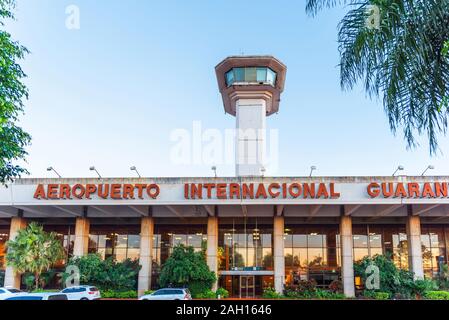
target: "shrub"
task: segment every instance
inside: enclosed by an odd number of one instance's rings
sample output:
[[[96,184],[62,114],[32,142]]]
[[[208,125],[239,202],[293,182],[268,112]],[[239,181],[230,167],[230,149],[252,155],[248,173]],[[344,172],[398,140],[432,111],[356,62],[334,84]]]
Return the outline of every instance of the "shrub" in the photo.
[[[368,266],[374,265],[379,268],[380,283],[380,287],[377,291],[388,293],[391,298],[398,299],[407,299],[414,298],[418,295],[422,295],[426,291],[435,288],[435,282],[430,280],[414,280],[414,273],[404,270],[398,269],[389,256],[379,255],[372,257],[366,257],[354,264],[355,275],[361,277],[363,282],[365,283],[368,276],[371,275],[365,272]]]
[[[414,281],[413,290],[417,295],[422,296],[428,291],[435,291],[439,289],[438,285],[437,284],[434,280],[424,279],[426,280],[418,280]]]
[[[424,294],[424,298],[430,300],[449,300],[449,292],[445,291],[429,291]]]
[[[329,290],[334,293],[343,293],[343,285],[342,281],[338,280],[334,280],[329,286]]]
[[[265,299],[278,299],[283,298],[283,296],[277,292],[276,292],[274,288],[269,287],[269,288],[264,289],[262,297]]]
[[[217,297],[215,292],[209,289],[205,291],[196,295],[196,298],[201,299],[216,299],[216,297]]]
[[[316,280],[312,279],[310,280],[303,280],[299,281],[297,288],[298,291],[300,292],[307,293],[311,293],[316,291],[317,284]]]
[[[80,271],[80,283],[83,284],[95,285],[102,291],[106,291],[110,290],[117,291],[128,291],[136,289],[137,278],[140,267],[138,261],[128,259],[122,262],[117,262],[111,258],[104,260],[97,254],[91,254],[81,257],[76,257],[71,259],[68,265],[74,265],[78,267]],[[66,279],[71,274],[64,273],[62,278]]]
[[[217,298],[221,297],[219,298],[225,299],[229,297],[229,293],[228,290],[227,290],[223,288],[218,288],[216,292],[216,296]]]
[[[101,294],[102,298],[117,299],[136,299],[138,295],[137,296],[137,291],[129,290],[131,291],[121,291],[107,290],[103,292],[101,292]]]
[[[154,290],[148,290],[144,292],[144,295],[148,295],[153,293],[154,292],[156,291]]]
[[[216,280],[216,276],[214,272],[210,271],[205,258],[204,252],[195,252],[193,248],[182,245],[178,245],[173,248],[173,252],[164,264],[162,268],[159,280],[161,287],[188,287],[193,297],[198,297],[198,295],[202,294],[211,289],[213,284]]]

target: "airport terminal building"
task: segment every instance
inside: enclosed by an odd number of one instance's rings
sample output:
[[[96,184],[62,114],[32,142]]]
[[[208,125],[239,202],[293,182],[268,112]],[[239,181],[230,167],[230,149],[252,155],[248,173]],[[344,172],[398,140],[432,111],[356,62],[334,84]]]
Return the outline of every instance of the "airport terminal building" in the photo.
[[[207,243],[207,264],[218,276],[217,286],[224,287],[235,297],[259,297],[265,287],[273,287],[281,293],[285,284],[294,284],[301,280],[315,279],[319,286],[326,287],[334,280],[342,279],[345,295],[354,296],[359,282],[354,277],[353,262],[377,254],[391,254],[396,266],[414,271],[416,277],[435,277],[448,260],[449,238],[449,177],[412,176],[378,177],[264,177],[262,173],[264,141],[258,134],[254,140],[237,133],[236,146],[236,177],[152,178],[94,178],[20,179],[0,190],[0,267],[5,273],[5,285],[20,286],[21,276],[5,264],[5,242],[32,221],[39,221],[47,231],[58,232],[68,257],[99,253],[103,258],[113,257],[118,260],[139,259],[141,266],[138,282],[139,293],[158,286],[158,276],[174,245],[185,244],[200,250]],[[286,69],[276,58],[269,56],[228,57],[215,68],[226,112],[235,116],[237,129],[264,129],[266,117],[277,112],[284,85]],[[252,157],[248,157],[247,150],[253,148],[258,152]]]

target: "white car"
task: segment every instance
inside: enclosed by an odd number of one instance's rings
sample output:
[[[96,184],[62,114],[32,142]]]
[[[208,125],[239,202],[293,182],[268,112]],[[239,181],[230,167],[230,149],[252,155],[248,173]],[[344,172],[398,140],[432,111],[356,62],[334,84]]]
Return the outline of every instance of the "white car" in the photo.
[[[97,300],[101,298],[101,294],[97,287],[85,285],[80,285],[82,286],[75,286],[67,288],[59,292],[68,296],[68,300]]]
[[[20,290],[13,288],[6,287],[2,287],[1,289],[0,287],[0,300],[4,300],[18,295],[21,295],[26,294]]]
[[[56,293],[37,293],[23,294],[23,293],[6,299],[4,300],[15,301],[32,301],[47,300],[49,301],[54,300],[52,301],[59,300],[68,300],[68,298],[66,294]]]
[[[183,288],[164,288],[166,289],[161,289],[154,292],[150,294],[140,297],[139,300],[192,300],[192,298],[189,289]]]

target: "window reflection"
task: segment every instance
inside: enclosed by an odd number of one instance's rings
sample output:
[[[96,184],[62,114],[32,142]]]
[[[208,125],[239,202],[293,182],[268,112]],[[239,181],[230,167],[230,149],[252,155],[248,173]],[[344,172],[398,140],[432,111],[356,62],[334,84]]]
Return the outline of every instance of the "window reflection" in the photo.
[[[219,253],[220,257],[219,266],[219,270],[242,270],[246,269],[269,270],[273,270],[272,235],[272,225],[259,225],[257,219],[234,219],[231,224],[224,224],[220,225],[219,236]]]
[[[267,67],[237,67],[239,68],[234,68],[227,72],[225,76],[227,86],[231,86],[235,84],[250,83],[264,84],[268,84],[273,86],[276,84],[276,80],[277,74],[271,69]]]
[[[89,237],[89,253],[98,253],[103,259],[112,258],[120,262],[129,259],[136,260],[134,259],[139,259],[140,237],[140,225],[124,226],[107,226],[91,225]]]
[[[309,280],[314,279],[318,284],[318,286],[327,286],[334,280],[339,279],[339,260],[337,256],[337,238],[338,226],[325,226],[315,227],[311,226],[307,227],[290,225],[285,227],[284,244],[284,249],[286,276],[286,285],[295,285],[301,280]]]

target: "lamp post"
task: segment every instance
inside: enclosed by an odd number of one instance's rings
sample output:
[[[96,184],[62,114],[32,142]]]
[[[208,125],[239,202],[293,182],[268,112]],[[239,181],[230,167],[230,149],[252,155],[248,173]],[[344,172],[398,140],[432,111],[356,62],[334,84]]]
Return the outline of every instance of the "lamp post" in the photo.
[[[401,165],[400,164],[394,172],[392,176],[394,177],[398,171],[403,171],[404,170],[404,166]]]
[[[51,166],[47,168],[47,171],[52,171],[60,178],[62,178],[62,176]]]
[[[132,171],[135,171],[139,178],[141,178],[141,176],[139,172],[136,167],[137,166],[134,166],[130,167],[131,172]]]
[[[315,166],[311,166],[310,174],[309,177],[312,177],[313,173],[313,172],[317,170],[317,167]]]
[[[433,170],[436,168],[432,165],[428,165],[427,167],[421,175],[422,176],[424,176],[427,171],[429,170]]]
[[[100,180],[102,178],[100,174],[96,168],[95,166],[91,166],[89,169],[91,170],[89,171],[95,171],[99,178]]]

